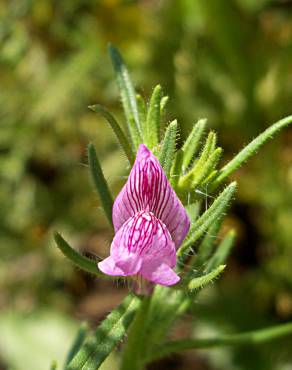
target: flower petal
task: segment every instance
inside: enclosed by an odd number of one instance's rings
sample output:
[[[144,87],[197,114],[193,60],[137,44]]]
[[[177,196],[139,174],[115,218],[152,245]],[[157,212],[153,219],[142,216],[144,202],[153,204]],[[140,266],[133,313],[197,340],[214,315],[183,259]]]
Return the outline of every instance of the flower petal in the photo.
[[[123,270],[117,266],[114,260],[111,256],[109,256],[102,261],[98,263],[98,268],[104,273],[108,275],[115,276],[127,276]]]
[[[166,286],[170,286],[175,284],[179,282],[180,278],[167,264],[164,263],[159,265],[155,264],[143,264],[140,274],[146,279],[154,283]]]
[[[136,160],[129,176],[128,180],[116,199],[113,208],[113,222],[116,233],[128,219],[134,216],[137,212],[142,211],[151,212],[166,225],[174,241],[177,249],[188,232],[190,224],[189,219],[185,210],[179,199],[171,187],[167,178],[158,160],[145,145],[140,144]]]
[[[180,279],[177,276],[171,269],[176,263],[176,250],[170,234],[165,225],[150,212],[138,212],[135,216],[130,218],[119,230],[113,240],[111,247],[111,255],[103,261],[98,264],[99,267],[104,273],[115,276],[127,276],[140,274],[150,281],[159,280],[165,285],[171,285]],[[159,278],[159,272],[163,275]],[[161,268],[162,264],[165,267]]]

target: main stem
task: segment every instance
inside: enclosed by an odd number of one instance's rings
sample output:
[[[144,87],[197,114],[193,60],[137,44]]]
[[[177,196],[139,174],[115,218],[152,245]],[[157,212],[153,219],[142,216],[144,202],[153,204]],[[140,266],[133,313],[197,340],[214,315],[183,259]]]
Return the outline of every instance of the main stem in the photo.
[[[120,370],[141,370],[143,366],[143,353],[145,352],[146,334],[146,330],[147,314],[149,309],[150,303],[150,297],[145,296],[140,306],[130,330],[123,354],[122,359]]]

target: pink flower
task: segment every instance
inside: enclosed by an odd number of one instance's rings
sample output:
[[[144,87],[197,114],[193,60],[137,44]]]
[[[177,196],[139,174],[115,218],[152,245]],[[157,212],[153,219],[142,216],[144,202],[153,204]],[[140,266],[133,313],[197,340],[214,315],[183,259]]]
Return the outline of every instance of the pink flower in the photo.
[[[184,208],[171,186],[158,160],[145,145],[141,144],[138,151],[136,160],[129,176],[128,180],[116,199],[113,208],[113,223],[116,234],[111,245],[110,256],[98,264],[99,269],[106,274],[114,276],[127,276],[138,275],[154,283],[167,286],[176,284],[181,278],[172,270],[176,264],[176,250],[181,244],[189,229],[190,221]]]

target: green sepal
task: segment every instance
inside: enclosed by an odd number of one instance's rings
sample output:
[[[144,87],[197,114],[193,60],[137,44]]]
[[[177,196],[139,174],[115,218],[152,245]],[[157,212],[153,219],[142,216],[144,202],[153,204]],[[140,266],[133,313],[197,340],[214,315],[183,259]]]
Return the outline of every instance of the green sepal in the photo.
[[[177,122],[178,121],[174,120],[169,125],[166,130],[164,138],[162,145],[161,150],[158,157],[161,164],[165,172],[167,177],[169,178],[170,176],[171,166],[172,168],[175,152],[176,143],[177,127]]]
[[[88,158],[91,175],[97,192],[98,193],[100,202],[104,210],[108,220],[112,226],[112,215],[113,199],[112,197],[106,181],[99,161],[93,144],[90,143],[87,148],[88,148]]]
[[[235,181],[225,188],[215,200],[212,204],[202,215],[191,227],[189,232],[185,240],[182,245],[177,252],[178,256],[182,256],[208,229],[226,210],[231,200],[235,193],[237,185]]]
[[[157,85],[154,89],[151,97],[147,115],[146,124],[146,129],[144,133],[145,135],[145,144],[151,149],[155,148],[158,144],[160,139],[160,105],[162,97],[162,90],[160,85]]]
[[[97,104],[88,107],[96,113],[100,113],[107,121],[110,125],[116,136],[128,159],[130,164],[132,165],[133,164],[135,159],[135,155],[132,149],[131,145],[128,140],[117,121],[113,115],[106,109],[101,105]]]
[[[143,138],[141,125],[139,119],[135,90],[132,83],[126,66],[123,60],[121,55],[117,49],[111,45],[109,45],[109,52],[111,59],[115,72],[118,85],[124,110],[126,118],[128,130],[132,140],[135,149],[137,149],[139,144],[143,142]]]
[[[90,273],[102,278],[113,278],[104,274],[98,269],[96,261],[94,261],[84,256],[79,253],[67,243],[59,233],[55,233],[54,238],[55,241],[58,247],[65,257],[66,257],[78,267],[83,270]]]
[[[219,266],[210,272],[206,274],[192,279],[188,284],[188,289],[191,291],[201,288],[206,285],[217,277],[222,273],[226,266],[227,265],[221,265]]]
[[[119,306],[115,308],[97,328],[93,334],[88,337],[88,338],[66,368],[66,370],[94,370],[98,369],[103,362],[113,350],[117,344],[125,335],[132,321],[140,303],[140,299],[134,294],[129,294]]]
[[[205,119],[200,119],[194,126],[191,132],[185,142],[182,148],[182,149],[184,153],[183,168],[185,172],[191,163],[194,156],[195,156],[199,149],[201,144],[201,140],[204,134],[204,133],[206,126],[207,120]]]

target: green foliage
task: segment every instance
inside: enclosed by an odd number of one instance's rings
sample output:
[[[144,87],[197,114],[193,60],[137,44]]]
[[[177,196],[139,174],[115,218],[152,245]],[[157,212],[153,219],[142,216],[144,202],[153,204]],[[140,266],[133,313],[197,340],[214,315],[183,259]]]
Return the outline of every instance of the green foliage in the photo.
[[[134,163],[134,154],[130,145],[124,133],[120,127],[118,123],[112,114],[105,109],[105,108],[98,104],[88,107],[94,111],[94,112],[101,113],[105,118],[108,122],[113,130],[129,161],[131,165]]]
[[[83,270],[103,278],[107,277],[99,271],[96,262],[80,254],[74,249],[64,240],[60,234],[56,233],[55,232],[55,236],[54,236],[57,246],[64,255],[65,256],[78,267]]]
[[[193,267],[197,269],[201,268],[205,265],[204,264],[209,258],[213,251],[214,247],[214,242],[216,239],[218,235],[220,229],[222,225],[222,220],[223,216],[215,222],[210,226],[203,239],[201,243],[199,244],[198,249],[197,255],[195,257],[194,265]]]
[[[157,85],[154,89],[150,101],[149,108],[148,110],[144,135],[145,144],[151,149],[156,147],[159,141],[160,137],[160,120],[162,93],[161,85]]]
[[[220,195],[216,198],[212,204],[195,223],[191,226],[188,234],[185,240],[181,246],[178,251],[178,255],[181,256],[188,251],[188,250],[208,229],[217,219],[221,217],[223,212],[225,212],[231,200],[235,193],[237,185],[234,181],[224,189]]]
[[[185,172],[191,163],[200,146],[202,137],[203,136],[206,125],[207,120],[205,119],[201,119],[194,125],[192,130],[188,137],[187,138],[182,148],[184,155],[183,165],[183,169]]]
[[[78,370],[82,369],[91,370],[97,370],[103,362],[117,344],[125,335],[127,330],[133,319],[140,302],[138,297],[131,294],[129,294],[120,305],[111,312],[104,321],[100,324],[92,335],[86,340],[72,360],[66,368],[66,370]]]
[[[93,144],[88,144],[88,158],[91,174],[95,187],[100,199],[102,205],[109,222],[112,226],[112,212],[113,200],[109,189],[106,181],[100,164]]]
[[[188,283],[188,289],[191,291],[198,289],[203,287],[212,281],[221,274],[224,270],[226,266],[227,265],[220,265],[213,270],[204,275],[191,279]]]
[[[110,45],[109,47],[109,51],[113,66],[116,73],[116,77],[121,96],[125,114],[126,116],[128,128],[135,150],[138,146],[142,141],[142,130],[139,118],[137,103],[136,98],[136,94],[129,75],[128,71],[120,54],[117,49]]]
[[[177,122],[175,119],[174,121],[170,123],[166,130],[164,138],[162,143],[160,152],[159,156],[159,160],[168,178],[170,175],[170,173],[174,158],[175,152],[176,143],[177,127]]]
[[[229,162],[219,171],[218,175],[212,184],[212,188],[215,188],[223,182],[227,177],[241,166],[245,162],[252,156],[257,153],[257,152],[267,141],[272,139],[275,134],[292,123],[292,116],[289,116],[282,119],[271,126],[266,130],[258,136],[250,143],[246,146]]]
[[[177,352],[190,349],[204,349],[216,347],[233,346],[237,346],[251,344],[257,344],[270,341],[284,336],[291,335],[292,329],[292,323],[282,324],[272,327],[239,334],[229,335],[225,335],[221,337],[216,338],[200,339],[195,339],[179,340],[167,343],[163,346],[159,348],[148,357],[148,362],[159,359]]]
[[[89,328],[87,323],[85,322],[81,324],[79,328],[76,336],[68,353],[64,366],[65,369],[67,366],[75,356],[80,349],[85,340],[87,333],[88,335]]]
[[[236,234],[234,230],[230,230],[220,243],[217,248],[216,252],[214,254],[210,259],[207,264],[205,271],[207,272],[211,271],[219,266],[223,263],[225,263],[226,260],[234,244],[236,236]]]
[[[150,297],[144,297],[139,310],[130,329],[129,336],[124,348],[120,370],[137,369],[141,368],[143,362],[143,358],[145,346],[145,341],[149,340],[147,339],[147,333],[145,329],[146,320],[151,300],[150,301]]]

